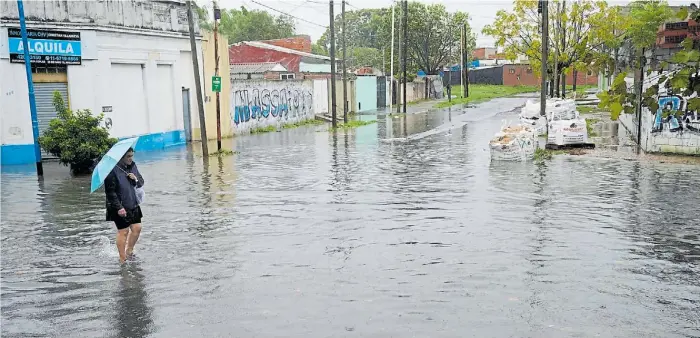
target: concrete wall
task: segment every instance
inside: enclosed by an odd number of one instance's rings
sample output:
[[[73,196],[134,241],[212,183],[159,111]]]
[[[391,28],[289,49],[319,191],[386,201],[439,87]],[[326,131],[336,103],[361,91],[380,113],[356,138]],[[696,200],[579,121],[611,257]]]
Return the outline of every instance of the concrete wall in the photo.
[[[524,85],[529,86],[540,86],[540,77],[535,74],[531,65],[525,64],[509,64],[502,67],[503,73],[503,85],[512,86]],[[593,72],[577,72],[577,85],[598,85],[598,74]],[[566,85],[573,85],[573,71],[566,75]]]
[[[683,112],[681,118],[671,117],[663,118],[661,110],[655,113],[644,108],[642,115],[642,130],[641,147],[645,152],[654,153],[667,153],[693,155],[700,155],[700,112],[692,111],[687,108],[687,98],[680,96],[669,95],[660,97],[658,103],[662,106],[666,105],[674,110]],[[620,116],[620,123],[636,140],[637,130],[637,120],[633,114],[625,114]]]
[[[181,35],[166,36],[123,30],[116,32],[102,30],[98,27],[93,30],[81,30],[82,65],[67,65],[69,104],[72,109],[89,109],[96,114],[105,111],[105,121],[113,137],[142,136],[137,146],[138,150],[157,149],[185,143],[182,98],[182,87],[194,89],[190,44],[187,38]],[[32,152],[31,158],[21,162],[34,162],[32,148],[33,141],[24,64],[10,64],[7,43],[7,29],[0,26],[0,86],[2,90],[0,101],[2,125],[3,164],[13,155],[12,151]],[[195,95],[192,95],[192,107],[196,107]]]
[[[212,77],[215,73],[216,64],[215,60],[214,41],[214,34],[211,32],[205,32],[203,36],[202,50],[204,69],[202,76],[202,80],[204,89],[205,115],[207,138],[211,140],[217,138],[216,114],[216,93],[212,91]],[[221,77],[220,110],[221,132],[223,138],[232,137],[234,133],[230,121],[232,120],[231,111],[230,95],[231,89],[230,68],[227,39],[223,34],[219,34],[218,40],[219,56],[219,76]],[[193,140],[201,140],[201,132],[198,127],[192,131]],[[191,117],[192,121],[197,120],[197,125],[199,125],[198,120],[197,106],[193,106]],[[196,94],[193,90],[190,95]]]
[[[425,97],[425,83],[410,82],[412,83],[408,83],[406,90],[407,102],[413,102],[423,100]],[[397,96],[402,102],[403,89],[404,85],[402,84],[399,89],[400,91]]]
[[[30,22],[38,22],[66,26],[72,25],[81,26],[90,26],[119,27],[143,29],[156,31],[188,33],[187,8],[184,1],[134,0],[127,1],[61,0],[42,0],[40,1],[24,1],[24,10],[26,19]],[[17,1],[0,1],[0,17],[3,21],[16,22],[18,18]],[[195,14],[195,32],[200,33],[196,13]]]
[[[356,108],[357,106],[357,101],[355,80],[347,80],[347,93],[348,111],[353,113],[357,112]],[[343,95],[343,80],[336,80],[336,102],[337,106],[336,111],[338,116],[342,116],[343,112],[343,104],[344,100]],[[329,113],[331,106],[331,82],[332,81],[328,80],[328,99]]]
[[[270,125],[280,127],[285,123],[292,123],[314,118],[316,113],[314,109],[314,101],[319,98],[314,97],[314,89],[313,80],[286,80],[282,81],[266,80],[250,80],[248,81],[234,81],[231,86],[231,109],[233,113],[232,126],[234,134],[245,134],[256,128],[266,127]]]
[[[314,100],[314,114],[324,114],[329,112],[329,100],[323,98],[329,98],[329,80],[325,79],[314,79],[313,82],[314,97],[320,99]]]
[[[375,110],[377,109],[377,76],[358,76],[355,82],[355,89],[357,97],[357,103],[356,101],[355,111],[360,112]]]

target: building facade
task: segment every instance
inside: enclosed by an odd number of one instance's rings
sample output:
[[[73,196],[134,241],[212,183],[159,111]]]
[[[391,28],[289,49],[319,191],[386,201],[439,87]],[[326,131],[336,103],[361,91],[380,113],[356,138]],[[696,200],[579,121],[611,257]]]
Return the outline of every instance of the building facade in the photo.
[[[330,78],[331,72],[331,61],[330,57],[310,53],[310,39],[305,36],[292,38],[264,41],[246,41],[231,45],[229,48],[229,58],[231,64],[254,64],[269,63],[280,64],[287,72],[283,74],[279,74],[281,79],[313,79]],[[336,60],[337,69],[340,69],[341,60]],[[289,47],[299,48],[293,49]]]
[[[142,150],[159,149],[185,143],[192,129],[198,127],[196,111],[197,104],[194,83],[192,53],[188,36],[187,10],[184,1],[135,0],[131,1],[71,1],[48,0],[25,2],[29,44],[40,134],[48,127],[49,121],[57,116],[50,99],[57,90],[71,110],[88,109],[95,113],[104,113],[106,126],[113,137],[121,138],[141,136],[136,149]],[[21,38],[18,38],[19,26],[16,1],[0,2],[0,107],[2,134],[2,165],[35,162],[33,147],[34,143]],[[200,74],[202,69],[202,61],[200,56]],[[202,48],[198,37],[197,47]]]

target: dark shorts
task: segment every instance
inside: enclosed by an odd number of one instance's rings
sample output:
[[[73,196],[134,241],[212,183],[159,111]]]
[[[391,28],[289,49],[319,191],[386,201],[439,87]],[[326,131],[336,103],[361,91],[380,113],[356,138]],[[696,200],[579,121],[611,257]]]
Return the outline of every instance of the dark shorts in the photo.
[[[107,221],[113,221],[119,230],[125,229],[129,227],[133,224],[140,224],[143,216],[140,206],[135,208],[131,210],[127,210],[127,216],[123,217],[119,216],[117,210],[107,210]]]

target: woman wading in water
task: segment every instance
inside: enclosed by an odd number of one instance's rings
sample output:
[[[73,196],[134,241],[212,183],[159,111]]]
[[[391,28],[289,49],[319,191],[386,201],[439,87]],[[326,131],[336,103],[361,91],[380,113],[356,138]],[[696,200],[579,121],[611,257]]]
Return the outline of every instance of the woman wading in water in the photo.
[[[107,215],[105,220],[114,222],[118,230],[116,240],[116,245],[118,249],[120,262],[123,263],[129,258],[133,256],[134,247],[138,240],[141,230],[141,222],[142,214],[139,200],[137,197],[136,188],[143,188],[144,181],[137,167],[133,160],[134,150],[130,147],[118,164],[112,170],[105,180],[105,184]]]

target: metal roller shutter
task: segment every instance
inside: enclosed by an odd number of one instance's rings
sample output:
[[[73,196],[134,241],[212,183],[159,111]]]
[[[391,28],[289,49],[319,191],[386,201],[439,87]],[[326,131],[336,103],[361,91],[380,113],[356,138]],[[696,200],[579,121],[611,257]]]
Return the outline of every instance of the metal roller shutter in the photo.
[[[50,121],[55,118],[56,118],[57,114],[53,104],[53,96],[55,91],[59,92],[63,98],[67,106],[68,102],[68,90],[67,83],[34,83],[34,87],[37,109],[37,117],[40,137],[46,129],[48,129]],[[56,157],[43,151],[42,148],[42,158],[54,158]]]

